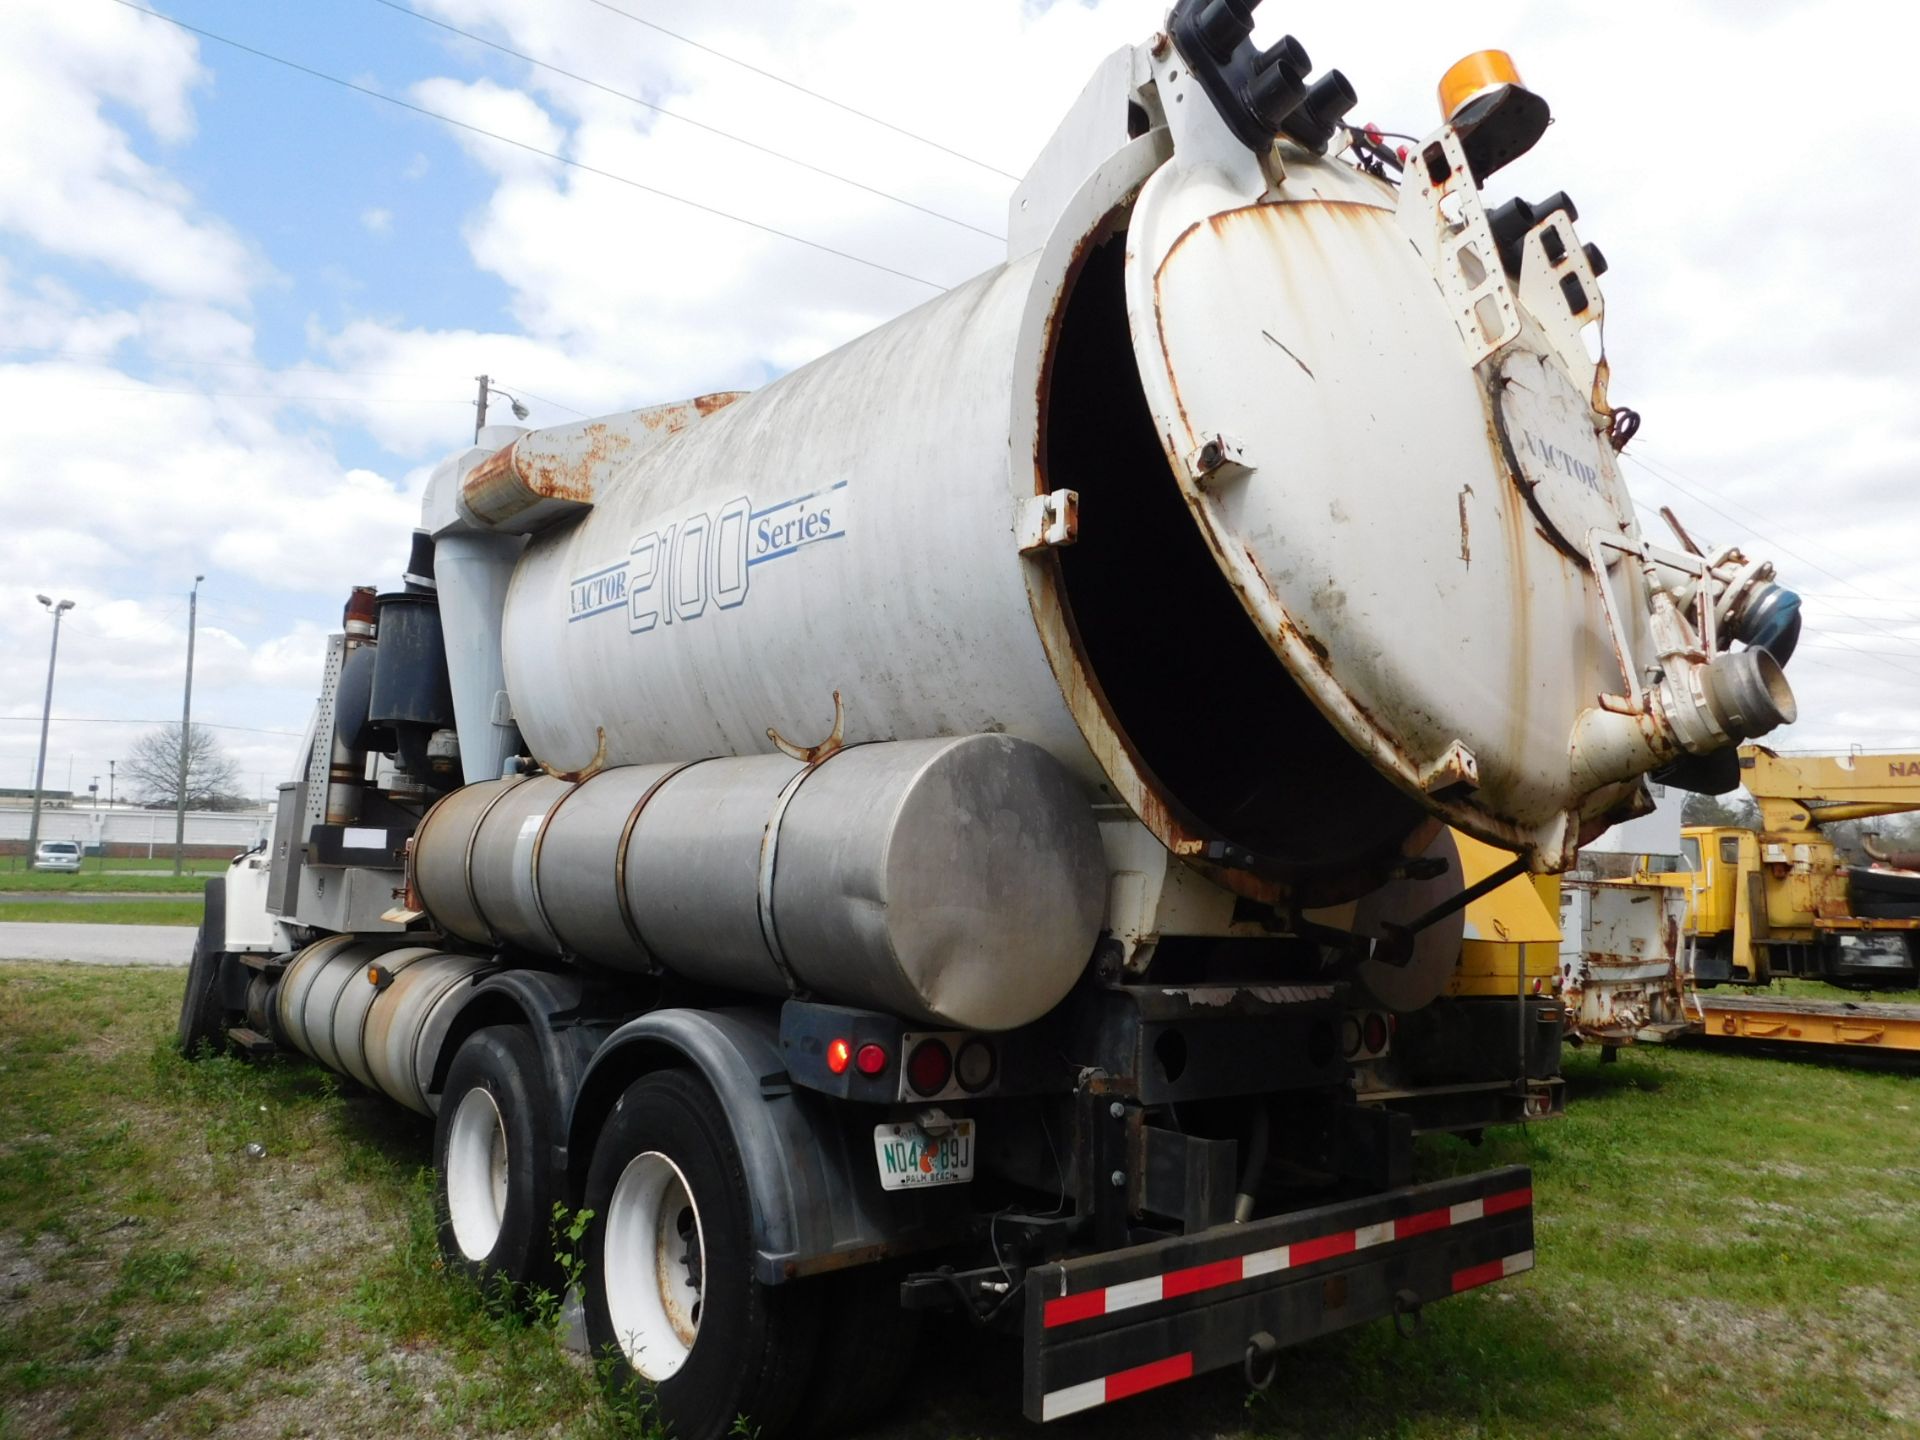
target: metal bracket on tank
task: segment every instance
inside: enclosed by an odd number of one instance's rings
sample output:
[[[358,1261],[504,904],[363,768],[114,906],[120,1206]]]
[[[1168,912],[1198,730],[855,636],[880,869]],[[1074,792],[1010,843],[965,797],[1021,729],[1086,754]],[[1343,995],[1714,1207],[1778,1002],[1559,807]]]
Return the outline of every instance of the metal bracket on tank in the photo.
[[[799,746],[781,736],[777,729],[770,726],[766,731],[768,738],[780,752],[801,763],[812,766],[823,762],[844,747],[844,709],[841,692],[836,689],[832,694],[834,709],[834,720],[830,734],[825,740],[809,747]]]
[[[596,726],[596,751],[586,766],[576,771],[559,771],[549,769],[547,773],[554,778],[576,784],[583,782],[606,768],[607,746],[605,726]]]
[[[765,826],[760,847],[756,900],[758,923],[766,950],[786,982],[789,992],[797,996],[806,993],[806,988],[786,957],[778,936],[773,914],[773,889],[781,829],[787,808],[804,783],[841,747],[836,744],[835,749],[817,761],[808,762],[782,786]],[[831,741],[839,738],[839,697],[836,691],[836,726]],[[802,758],[788,751],[791,758]]]
[[[484,806],[468,834],[463,857],[463,881],[470,909],[486,924],[491,943],[497,948],[502,944],[502,939],[488,914],[479,901],[473,879],[474,847],[486,819],[504,798],[528,778],[524,776],[512,777],[514,783],[506,785]]]
[[[1476,365],[1520,335],[1521,327],[1515,300],[1460,138],[1451,125],[1443,125],[1409,157],[1397,210],[1399,223],[1431,270],[1453,317],[1469,363]]]
[[[641,932],[633,912],[627,886],[627,865],[632,836],[643,812],[649,803],[668,781],[704,761],[694,760],[672,767],[653,781],[632,807],[624,823],[615,852],[615,894],[617,907],[626,932],[640,952],[640,957],[650,973],[659,974],[662,970]]]

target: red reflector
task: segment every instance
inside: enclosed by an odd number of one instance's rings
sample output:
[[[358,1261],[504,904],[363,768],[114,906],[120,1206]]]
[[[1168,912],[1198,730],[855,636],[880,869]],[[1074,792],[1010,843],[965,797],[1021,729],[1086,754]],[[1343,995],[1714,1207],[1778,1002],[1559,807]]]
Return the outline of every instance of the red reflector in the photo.
[[[845,1074],[851,1059],[851,1049],[848,1040],[836,1038],[829,1043],[826,1050],[827,1066],[833,1075]]]
[[[1452,1291],[1456,1293],[1500,1280],[1504,1277],[1503,1261],[1498,1259],[1455,1272],[1452,1278]]]
[[[930,1038],[921,1041],[915,1046],[907,1061],[906,1070],[910,1086],[917,1094],[931,1097],[946,1088],[952,1072],[952,1058],[944,1042]]]
[[[855,1057],[855,1066],[861,1074],[869,1077],[881,1074],[887,1068],[888,1058],[886,1050],[877,1044],[868,1043],[860,1047]]]
[[[1162,1280],[1162,1297],[1167,1299],[1239,1282],[1243,1277],[1243,1262],[1241,1257],[1236,1256],[1228,1259],[1195,1266],[1167,1273]]]
[[[1394,1221],[1394,1239],[1403,1239],[1447,1228],[1450,1223],[1450,1210],[1443,1208],[1419,1213]]]
[[[1290,1263],[1296,1267],[1335,1257],[1353,1253],[1356,1248],[1354,1232],[1348,1231],[1294,1243],[1290,1248]]]
[[[1191,1377],[1193,1373],[1193,1357],[1191,1351],[1130,1369],[1107,1377],[1105,1383],[1105,1398],[1108,1403],[1127,1398],[1145,1391]]]
[[[1532,1192],[1530,1186],[1510,1191],[1486,1197],[1483,1203],[1483,1214],[1492,1215],[1530,1207],[1532,1202]]]
[[[1054,1298],[1046,1301],[1043,1310],[1043,1326],[1052,1327],[1104,1315],[1106,1290],[1102,1288],[1075,1295]]]
[[[1384,1051],[1388,1042],[1389,1034],[1386,1019],[1378,1012],[1371,1012],[1366,1015],[1363,1025],[1364,1045],[1367,1050],[1376,1053]]]

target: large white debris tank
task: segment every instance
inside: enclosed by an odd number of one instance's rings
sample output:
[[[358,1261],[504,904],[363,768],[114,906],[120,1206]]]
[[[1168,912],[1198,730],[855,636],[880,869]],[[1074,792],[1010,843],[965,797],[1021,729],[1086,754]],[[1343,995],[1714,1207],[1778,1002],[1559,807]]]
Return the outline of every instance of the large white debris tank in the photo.
[[[1485,56],[1454,77],[1446,124],[1398,158],[1342,128],[1351,93],[1335,71],[1310,84],[1299,46],[1253,47],[1240,4],[1181,5],[1173,33],[1103,65],[1011,201],[1007,262],[758,391],[543,433],[442,468],[428,503],[441,535],[531,536],[512,566],[502,631],[505,694],[467,703],[460,734],[510,711],[534,759],[559,774],[799,747],[824,739],[842,705],[846,743],[1001,733],[1038,744],[1066,765],[1091,803],[1125,806],[1171,849],[1246,896],[1320,903],[1360,893],[1444,820],[1549,869],[1569,863],[1581,836],[1641,803],[1639,776],[1790,719],[1792,702],[1773,655],[1750,645],[1772,570],[1729,550],[1706,556],[1655,547],[1640,536],[1615,455],[1632,422],[1612,406],[1582,333],[1600,319],[1599,256],[1575,237],[1571,202],[1493,206],[1479,182],[1544,125],[1545,106]]]

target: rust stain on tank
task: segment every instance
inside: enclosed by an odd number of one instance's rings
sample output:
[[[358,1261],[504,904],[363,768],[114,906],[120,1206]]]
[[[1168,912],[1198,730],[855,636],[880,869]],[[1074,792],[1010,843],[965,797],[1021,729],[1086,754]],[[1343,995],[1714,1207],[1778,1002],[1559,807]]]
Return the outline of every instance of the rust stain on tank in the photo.
[[[521,479],[536,496],[591,504],[595,497],[593,478],[598,469],[631,447],[631,439],[623,433],[612,431],[605,422],[595,421],[583,427],[584,447],[576,452],[541,451],[529,457],[529,463],[520,467]]]
[[[748,393],[743,391],[726,391],[711,393],[696,397],[690,402],[699,416],[704,418],[734,403]]]
[[[509,517],[525,507],[523,488],[518,476],[515,458],[516,441],[489,456],[470,472],[462,486],[462,498],[467,508],[483,522],[496,522]]]

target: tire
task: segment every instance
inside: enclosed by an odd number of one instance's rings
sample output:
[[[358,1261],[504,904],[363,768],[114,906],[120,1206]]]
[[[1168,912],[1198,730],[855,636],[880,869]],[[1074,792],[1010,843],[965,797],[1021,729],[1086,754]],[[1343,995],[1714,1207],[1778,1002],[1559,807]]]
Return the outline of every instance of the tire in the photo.
[[[594,1214],[587,1237],[584,1280],[588,1337],[595,1353],[609,1358],[616,1389],[652,1385],[660,1419],[676,1440],[716,1440],[735,1432],[736,1422],[766,1440],[788,1433],[807,1388],[819,1340],[817,1291],[809,1285],[764,1286],[754,1277],[749,1204],[744,1167],[720,1103],[706,1084],[685,1071],[664,1071],[631,1084],[604,1123],[590,1165],[584,1203]]]
[[[915,1357],[921,1329],[921,1313],[902,1309],[899,1299],[900,1273],[888,1265],[869,1265],[816,1282],[823,1310],[823,1328],[813,1376],[801,1405],[802,1433],[811,1440],[837,1440],[873,1420],[891,1403],[903,1385]]]
[[[551,1157],[552,1103],[543,1061],[531,1033],[523,1026],[507,1025],[478,1029],[463,1042],[451,1065],[435,1125],[436,1190],[440,1250],[449,1265],[486,1284],[503,1277],[517,1287],[552,1289],[558,1280],[551,1239],[552,1208],[558,1194]]]
[[[225,934],[224,905],[224,876],[206,881],[203,918],[190,960],[177,1028],[177,1048],[190,1059],[197,1058],[205,1046],[216,1054],[227,1050],[227,1014],[221,1003],[222,946]]]

